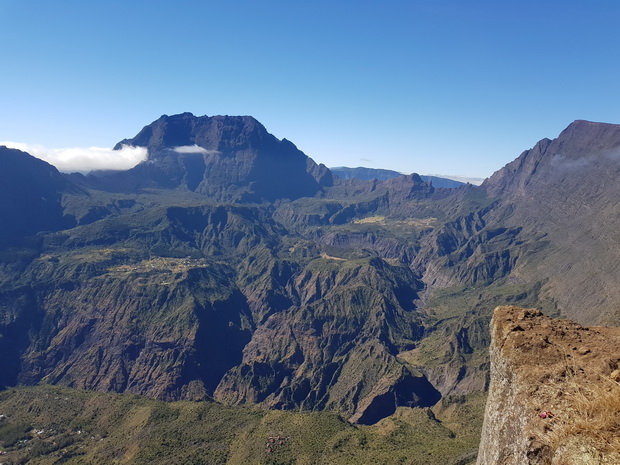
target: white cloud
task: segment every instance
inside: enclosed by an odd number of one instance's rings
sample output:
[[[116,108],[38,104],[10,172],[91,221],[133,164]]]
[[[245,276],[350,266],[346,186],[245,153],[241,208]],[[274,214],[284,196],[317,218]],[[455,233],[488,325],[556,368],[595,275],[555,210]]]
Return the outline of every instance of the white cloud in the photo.
[[[178,153],[194,153],[211,154],[215,154],[219,153],[218,151],[214,150],[209,150],[204,148],[197,145],[193,145],[189,146],[179,146],[174,148],[173,150]]]
[[[147,158],[147,149],[143,147],[136,147],[123,145],[121,150],[114,150],[109,148],[95,147],[84,148],[80,147],[56,149],[49,148],[39,145],[33,145],[15,142],[4,142],[0,141],[0,145],[21,150],[30,154],[55,166],[61,172],[88,172],[92,170],[125,170],[131,168]]]

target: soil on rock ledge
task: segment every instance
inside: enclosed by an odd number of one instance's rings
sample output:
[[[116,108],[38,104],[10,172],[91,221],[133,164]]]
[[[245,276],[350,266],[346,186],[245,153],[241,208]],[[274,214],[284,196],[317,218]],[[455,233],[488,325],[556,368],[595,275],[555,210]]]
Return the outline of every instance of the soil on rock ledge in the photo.
[[[490,348],[491,364],[491,381],[477,465],[503,464],[508,465],[538,464],[543,465],[580,464],[620,464],[620,327],[585,327],[568,320],[553,320],[537,310],[514,307],[497,307],[491,325],[492,340]]]

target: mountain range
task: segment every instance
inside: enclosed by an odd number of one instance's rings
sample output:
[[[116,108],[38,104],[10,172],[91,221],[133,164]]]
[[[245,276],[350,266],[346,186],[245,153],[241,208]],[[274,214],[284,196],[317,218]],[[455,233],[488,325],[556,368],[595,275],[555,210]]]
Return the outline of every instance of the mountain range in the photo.
[[[382,181],[402,176],[403,174],[399,172],[391,170],[360,167],[355,168],[343,167],[331,167],[330,169],[331,173],[341,179],[377,180]],[[464,185],[465,183],[447,178],[436,176],[424,175],[420,175],[420,178],[424,181],[431,182],[434,187],[445,188],[455,188]]]
[[[290,141],[272,136],[255,118],[232,116],[197,117],[188,113],[161,117],[118,145],[146,146],[149,158],[128,171],[67,175],[24,152],[0,147],[0,220],[0,386],[55,384],[83,389],[138,394],[162,400],[214,400],[229,405],[256,404],[268,409],[334,411],[357,424],[374,424],[403,407],[430,407],[443,400],[482,392],[487,388],[490,310],[503,303],[537,307],[553,316],[566,316],[585,324],[620,324],[619,215],[620,125],[575,121],[554,140],[543,139],[481,184],[444,188],[415,174],[379,179],[344,179],[308,157]]]

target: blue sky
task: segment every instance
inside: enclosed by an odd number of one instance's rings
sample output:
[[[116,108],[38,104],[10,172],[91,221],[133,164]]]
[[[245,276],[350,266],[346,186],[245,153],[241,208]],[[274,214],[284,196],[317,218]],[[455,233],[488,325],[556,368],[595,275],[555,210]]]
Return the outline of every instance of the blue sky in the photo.
[[[278,137],[291,140],[312,158],[329,166],[365,166],[426,174],[450,174],[486,177],[544,137],[553,138],[575,119],[620,123],[620,2],[603,0],[441,1],[288,0],[168,1],[0,0],[0,54],[3,64],[0,74],[0,139],[51,148],[110,147],[123,138],[130,137],[161,115],[189,111],[197,115],[253,115]]]

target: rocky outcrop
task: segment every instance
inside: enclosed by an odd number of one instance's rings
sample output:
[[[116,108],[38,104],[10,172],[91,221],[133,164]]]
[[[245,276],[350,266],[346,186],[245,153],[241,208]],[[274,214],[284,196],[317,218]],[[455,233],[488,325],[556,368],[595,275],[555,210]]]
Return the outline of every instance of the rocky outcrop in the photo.
[[[490,348],[491,364],[491,380],[477,465],[507,465],[620,464],[620,418],[618,414],[620,405],[620,328],[585,327],[568,320],[553,320],[537,310],[514,307],[497,307],[494,313],[491,325],[492,340]]]

